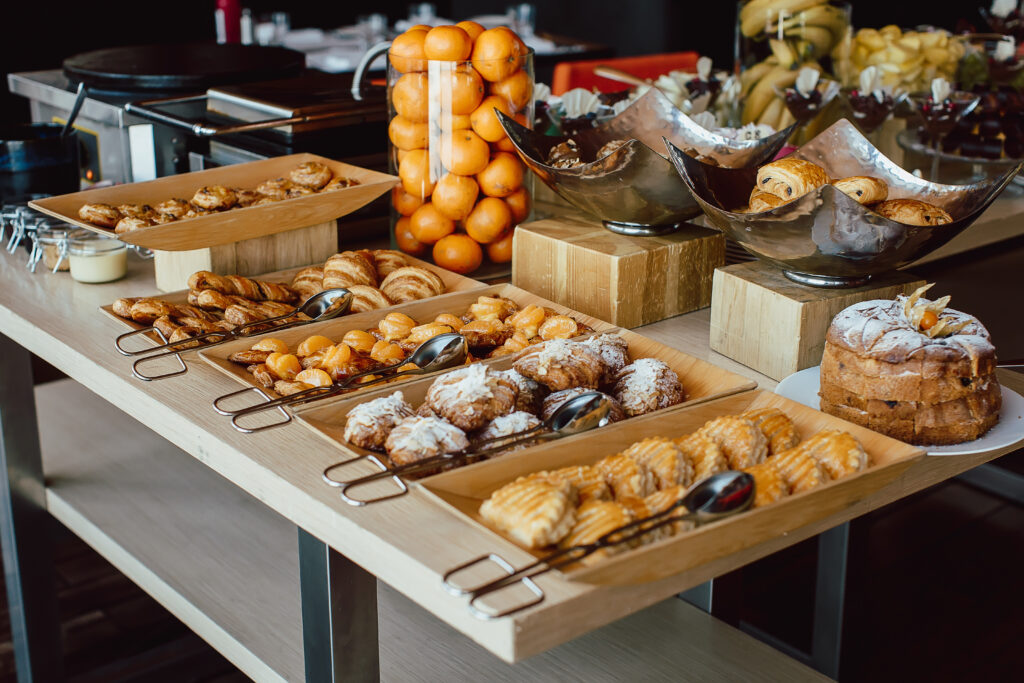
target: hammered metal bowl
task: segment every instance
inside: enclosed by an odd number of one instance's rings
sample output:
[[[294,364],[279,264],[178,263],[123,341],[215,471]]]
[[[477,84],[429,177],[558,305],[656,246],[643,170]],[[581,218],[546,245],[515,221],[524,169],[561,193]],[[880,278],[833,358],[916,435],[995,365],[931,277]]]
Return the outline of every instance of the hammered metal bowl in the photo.
[[[662,138],[668,138],[692,154],[699,154],[712,158],[722,166],[755,168],[774,158],[792,132],[792,127],[762,140],[736,142],[702,128],[678,109],[659,90],[652,88],[616,117],[593,128],[568,136],[547,136],[526,128],[498,111],[498,117],[524,163],[547,185],[575,207],[600,219],[610,231],[630,235],[656,235],[673,231],[685,220],[700,214],[701,209],[665,156],[655,151],[663,148]],[[546,163],[551,148],[571,138],[575,140],[583,158],[593,158],[604,144],[613,140],[629,140],[609,156],[577,167],[560,169]]]
[[[889,185],[889,198],[917,198],[945,209],[954,219],[951,223],[934,227],[905,225],[885,218],[828,184],[798,199],[769,211],[753,214],[734,211],[746,206],[756,180],[756,168],[725,169],[707,165],[690,157],[666,138],[665,143],[673,164],[711,222],[753,255],[780,266],[790,280],[817,287],[855,287],[866,283],[872,275],[888,272],[918,260],[948,242],[974,222],[1006,186],[1024,164],[1017,164],[997,178],[970,185],[944,185],[926,181],[904,170],[882,154],[846,119],[841,119],[792,154],[822,166],[832,179],[863,175],[881,178]]]

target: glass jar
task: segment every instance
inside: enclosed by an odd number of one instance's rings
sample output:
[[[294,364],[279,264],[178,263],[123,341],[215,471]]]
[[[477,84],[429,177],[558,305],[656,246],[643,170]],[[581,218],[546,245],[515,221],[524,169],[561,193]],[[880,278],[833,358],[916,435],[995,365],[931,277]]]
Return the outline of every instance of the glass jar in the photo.
[[[74,238],[89,234],[86,230],[63,224],[50,225],[40,224],[31,232],[32,246],[28,266],[31,271],[35,272],[37,266],[41,261],[45,268],[54,273],[68,271],[70,267],[68,259],[69,241]]]
[[[433,260],[440,266],[465,274],[476,270],[483,262],[508,263],[512,256],[512,237],[515,226],[527,220],[531,212],[530,175],[498,120],[495,109],[531,129],[534,116],[534,85],[533,54],[509,29],[489,36],[494,48],[510,52],[506,59],[453,61],[419,60],[400,55],[402,35],[392,43],[388,62],[389,156],[391,171],[402,180],[392,193],[392,242],[406,253]]]
[[[81,283],[101,283],[110,282],[124,277],[126,273],[127,251],[126,245],[118,240],[91,233],[70,240],[68,249],[71,277]]]

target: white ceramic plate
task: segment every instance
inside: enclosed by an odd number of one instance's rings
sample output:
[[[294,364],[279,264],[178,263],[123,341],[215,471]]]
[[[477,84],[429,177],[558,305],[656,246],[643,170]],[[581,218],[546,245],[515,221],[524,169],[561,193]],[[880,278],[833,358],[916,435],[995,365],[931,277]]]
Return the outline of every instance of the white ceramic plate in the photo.
[[[966,455],[998,449],[1018,443],[1024,443],[1024,397],[1002,385],[1002,406],[999,422],[988,432],[980,438],[973,441],[947,446],[932,446],[926,447],[928,455],[939,456]],[[820,409],[820,399],[818,394],[820,387],[820,365],[794,373],[782,380],[775,389],[776,393],[790,399],[813,408]]]

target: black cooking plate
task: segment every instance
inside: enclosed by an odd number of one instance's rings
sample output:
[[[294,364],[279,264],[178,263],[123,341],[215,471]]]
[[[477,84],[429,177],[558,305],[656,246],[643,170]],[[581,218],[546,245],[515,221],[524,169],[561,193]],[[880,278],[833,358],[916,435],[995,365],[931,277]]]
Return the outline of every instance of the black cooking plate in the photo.
[[[233,44],[191,43],[119,47],[99,50],[70,57],[63,62],[63,71],[72,81],[85,83],[88,88],[111,91],[202,91],[212,86],[294,76],[302,72],[306,59],[302,53],[278,47]]]

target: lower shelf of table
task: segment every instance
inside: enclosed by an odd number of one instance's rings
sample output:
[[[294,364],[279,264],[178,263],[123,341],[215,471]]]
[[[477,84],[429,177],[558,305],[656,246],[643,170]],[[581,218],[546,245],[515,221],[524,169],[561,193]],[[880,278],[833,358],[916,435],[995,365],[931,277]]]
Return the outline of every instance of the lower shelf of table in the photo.
[[[294,525],[120,411],[72,381],[60,381],[36,389],[50,512],[248,675],[257,680],[301,681],[304,677],[298,581],[297,536]],[[668,678],[676,680],[825,680],[809,669],[678,599],[665,601],[516,665],[505,664],[389,587],[378,585],[381,674],[383,680],[563,680],[567,678],[606,681]]]

